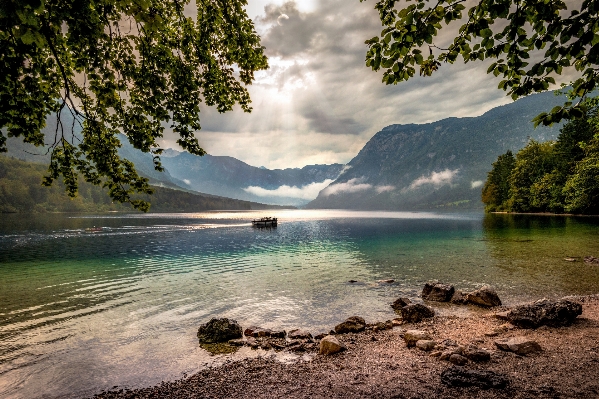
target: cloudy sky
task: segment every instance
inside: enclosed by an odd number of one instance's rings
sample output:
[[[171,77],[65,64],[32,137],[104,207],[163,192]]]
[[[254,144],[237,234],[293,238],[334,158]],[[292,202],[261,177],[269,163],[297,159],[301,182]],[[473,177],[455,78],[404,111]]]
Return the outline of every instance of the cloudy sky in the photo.
[[[201,144],[210,154],[233,156],[251,165],[271,168],[301,167],[310,164],[348,163],[375,133],[391,123],[426,123],[452,116],[477,116],[491,108],[512,101],[496,88],[500,80],[486,73],[486,63],[443,65],[437,74],[429,78],[416,77],[408,82],[387,86],[381,83],[382,73],[375,73],[365,66],[366,40],[380,33],[380,22],[372,0],[361,3],[357,0],[303,0],[299,1],[265,0],[249,0],[248,13],[255,23],[269,58],[270,69],[257,74],[255,83],[249,87],[254,109],[250,115],[237,110],[220,115],[213,109],[204,107],[200,114],[202,129],[198,136]],[[170,141],[164,141],[165,147],[170,147]]]

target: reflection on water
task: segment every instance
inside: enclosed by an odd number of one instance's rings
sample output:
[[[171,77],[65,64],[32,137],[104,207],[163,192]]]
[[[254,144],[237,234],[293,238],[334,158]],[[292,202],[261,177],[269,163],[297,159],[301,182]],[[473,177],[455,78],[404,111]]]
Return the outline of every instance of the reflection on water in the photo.
[[[255,324],[270,328],[306,328],[315,333],[324,332],[349,315],[362,315],[369,321],[381,321],[394,316],[388,304],[399,295],[417,296],[425,280],[438,279],[455,284],[457,288],[470,289],[485,283],[493,284],[507,304],[539,297],[598,292],[599,268],[582,262],[564,262],[565,257],[599,256],[598,219],[499,215],[324,211],[279,211],[272,215],[255,212],[227,212],[223,213],[77,216],[59,215],[3,215],[0,225],[0,397],[81,397],[115,385],[140,386],[180,377],[210,363],[223,361],[223,357],[211,357],[198,347],[195,335],[198,325],[217,315],[235,318],[244,326]],[[260,216],[277,216],[281,224],[275,229],[252,229],[250,220]],[[257,355],[246,349],[234,356]],[[392,284],[378,282],[385,279],[396,279]]]

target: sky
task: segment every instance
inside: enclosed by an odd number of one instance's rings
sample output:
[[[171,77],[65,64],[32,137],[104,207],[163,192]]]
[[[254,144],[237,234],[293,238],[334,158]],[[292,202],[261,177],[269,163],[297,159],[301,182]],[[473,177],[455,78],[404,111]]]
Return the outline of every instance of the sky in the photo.
[[[366,40],[380,33],[381,27],[377,12],[374,8],[375,0],[310,0],[294,1],[266,0],[249,0],[246,10],[255,24],[269,60],[270,69],[256,73],[256,81],[248,87],[252,100],[253,112],[249,114],[242,112],[238,106],[234,111],[221,114],[208,107],[203,107],[200,113],[201,131],[197,134],[200,144],[209,154],[232,156],[254,166],[263,166],[270,169],[296,167],[312,164],[348,163],[376,132],[391,124],[426,123],[449,117],[479,116],[489,109],[512,101],[496,87],[501,79],[485,74],[489,62],[443,64],[437,73],[428,78],[416,77],[396,85],[383,85],[381,72],[374,72],[365,66]],[[164,147],[175,147],[173,136],[165,136]]]

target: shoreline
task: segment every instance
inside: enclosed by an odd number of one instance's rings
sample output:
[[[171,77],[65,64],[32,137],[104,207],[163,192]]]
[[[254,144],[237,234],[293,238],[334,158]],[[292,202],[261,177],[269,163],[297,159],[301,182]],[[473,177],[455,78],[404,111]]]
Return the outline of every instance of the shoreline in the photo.
[[[521,215],[544,216],[558,216],[579,217],[584,217],[595,218],[599,217],[599,215],[581,214],[562,213],[540,212],[519,212],[497,211],[483,213],[487,214],[491,214],[512,215]]]
[[[567,297],[583,304],[583,312],[570,327],[541,327],[533,330],[517,328],[494,316],[497,308],[463,317],[453,316],[436,316],[418,323],[406,323],[387,330],[370,329],[363,332],[343,334],[335,336],[348,348],[343,352],[329,356],[317,355],[290,363],[283,363],[276,360],[273,352],[261,357],[245,359],[202,370],[189,377],[146,388],[103,392],[95,395],[94,399],[131,398],[391,398],[422,398],[426,397],[453,398],[585,398],[599,397],[599,294],[582,296]],[[451,387],[441,382],[441,375],[445,370],[457,367],[418,348],[407,348],[402,336],[411,328],[426,331],[437,342],[451,340],[462,346],[473,345],[488,351],[492,359],[482,362],[470,362],[463,367],[474,370],[488,370],[507,376],[509,383],[505,388],[484,389],[473,387]],[[494,345],[495,340],[511,338],[521,336],[536,340],[543,351],[522,356],[500,350]]]

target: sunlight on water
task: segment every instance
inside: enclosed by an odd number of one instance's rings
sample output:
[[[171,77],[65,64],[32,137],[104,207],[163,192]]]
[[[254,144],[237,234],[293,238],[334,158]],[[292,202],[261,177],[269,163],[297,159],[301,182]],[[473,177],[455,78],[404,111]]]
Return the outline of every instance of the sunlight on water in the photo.
[[[232,317],[245,326],[254,324],[270,328],[306,328],[314,333],[325,332],[350,315],[362,315],[369,323],[395,317],[388,304],[401,295],[416,299],[425,281],[436,279],[455,284],[458,289],[473,289],[485,283],[493,284],[507,305],[537,298],[598,292],[599,267],[581,262],[584,255],[599,256],[598,221],[592,218],[581,218],[431,213],[277,210],[275,215],[263,212],[213,212],[192,214],[20,215],[3,215],[0,225],[0,397],[83,397],[113,386],[141,386],[179,377],[225,359],[221,356],[212,357],[198,347],[195,335],[199,325],[216,316]],[[280,224],[276,229],[252,229],[250,220],[263,216],[277,216]],[[440,307],[439,312],[468,312],[467,308]],[[259,352],[244,349],[232,357],[256,356]],[[578,262],[564,262],[565,257],[578,257]],[[380,281],[394,278],[391,284]]]

